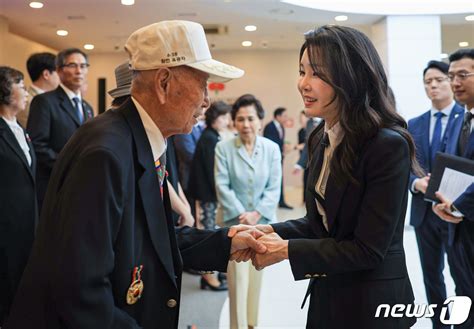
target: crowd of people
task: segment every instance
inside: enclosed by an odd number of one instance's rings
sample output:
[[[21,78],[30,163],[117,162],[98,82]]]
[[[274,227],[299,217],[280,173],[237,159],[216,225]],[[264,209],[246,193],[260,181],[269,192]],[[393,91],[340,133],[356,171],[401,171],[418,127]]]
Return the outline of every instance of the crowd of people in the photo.
[[[430,61],[422,73],[426,93],[432,105],[429,111],[407,122],[399,115],[380,59],[371,41],[356,29],[338,26],[325,26],[309,31],[301,48],[298,87],[304,104],[297,146],[285,144],[286,108],[276,108],[272,120],[263,128],[265,109],[253,94],[243,94],[231,104],[210,101],[206,82],[235,80],[245,75],[241,69],[213,60],[201,24],[184,21],[164,21],[146,26],[131,34],[125,46],[130,60],[116,67],[116,88],[108,92],[114,99],[110,110],[94,118],[94,110],[82,97],[90,63],[86,54],[76,47],[63,50],[56,55],[45,53],[32,54],[26,65],[33,84],[26,90],[22,71],[0,65],[0,328],[177,328],[182,269],[201,275],[200,289],[229,290],[231,329],[258,327],[258,309],[263,268],[288,258],[295,280],[309,279],[307,328],[346,328],[350,322],[361,328],[409,328],[417,320],[412,317],[374,318],[378,304],[413,304],[414,298],[403,250],[404,220],[410,191],[413,195],[410,220],[415,229],[428,302],[440,305],[433,320],[433,328],[449,328],[440,322],[439,311],[446,297],[443,272],[446,253],[457,294],[474,299],[474,183],[455,201],[438,194],[439,203],[432,204],[424,199],[436,153],[445,152],[474,160],[474,139],[471,123],[474,112],[474,49],[461,49],[450,55],[449,63]],[[304,218],[277,222],[276,208],[291,209],[284,198],[283,159],[290,148],[301,151],[294,173],[304,171],[304,197],[307,214]],[[474,309],[467,320],[460,328],[473,328]]]

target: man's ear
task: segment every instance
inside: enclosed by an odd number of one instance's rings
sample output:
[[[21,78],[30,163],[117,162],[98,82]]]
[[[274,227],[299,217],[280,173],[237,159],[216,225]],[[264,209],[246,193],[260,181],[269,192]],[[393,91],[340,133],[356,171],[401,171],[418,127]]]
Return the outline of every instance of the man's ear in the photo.
[[[154,88],[159,101],[162,104],[166,103],[167,99],[169,96],[170,90],[170,86],[172,73],[170,69],[166,68],[161,68],[156,71],[154,77]]]
[[[49,80],[51,76],[51,72],[47,69],[44,69],[41,74],[41,75],[43,79],[43,80],[47,81]]]

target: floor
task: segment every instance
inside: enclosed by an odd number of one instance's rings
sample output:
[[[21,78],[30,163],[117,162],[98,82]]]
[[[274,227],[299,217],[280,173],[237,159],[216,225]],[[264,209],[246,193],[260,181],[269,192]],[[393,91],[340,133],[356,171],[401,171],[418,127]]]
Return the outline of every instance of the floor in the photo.
[[[265,269],[264,274],[259,314],[259,326],[255,329],[299,329],[305,326],[307,307],[301,311],[300,307],[307,285],[307,280],[295,282],[291,273],[289,263],[286,261]],[[228,297],[226,292],[217,292],[203,291],[199,289],[199,277],[185,274],[183,278],[182,303],[179,329],[229,329]],[[417,304],[427,303],[422,276],[414,230],[411,226],[405,225],[405,249],[409,274]],[[299,198],[301,194],[296,191],[288,191],[288,202],[293,205],[298,205],[293,211],[278,210],[277,218],[283,221],[287,219],[298,218],[304,215],[304,209]],[[445,278],[448,296],[454,295],[454,284],[449,273],[448,265],[446,263]],[[420,329],[431,329],[431,321],[427,319],[419,319],[413,328]]]

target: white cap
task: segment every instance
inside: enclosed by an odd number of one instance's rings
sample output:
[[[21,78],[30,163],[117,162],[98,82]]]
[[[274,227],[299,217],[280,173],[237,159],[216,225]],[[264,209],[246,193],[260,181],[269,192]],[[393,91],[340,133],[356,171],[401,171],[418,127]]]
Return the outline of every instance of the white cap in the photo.
[[[125,50],[129,53],[130,59],[130,65],[132,70],[151,70],[166,67],[172,67],[185,65],[210,74],[209,80],[216,82],[224,82],[244,76],[244,71],[235,67],[212,59],[211,55],[202,25],[194,22],[174,20],[175,21],[164,21],[152,24],[139,29],[131,34],[125,45]]]

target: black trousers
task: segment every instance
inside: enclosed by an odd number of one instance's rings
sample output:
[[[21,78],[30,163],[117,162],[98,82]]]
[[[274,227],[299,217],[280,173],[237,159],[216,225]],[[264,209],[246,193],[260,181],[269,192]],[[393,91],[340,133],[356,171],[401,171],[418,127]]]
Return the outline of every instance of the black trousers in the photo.
[[[444,257],[446,252],[451,274],[456,284],[456,294],[458,294],[457,288],[459,279],[458,274],[459,270],[453,262],[455,257],[454,250],[448,244],[448,223],[442,220],[433,213],[431,209],[428,209],[425,218],[420,226],[415,228],[415,232],[419,251],[427,300],[429,304],[437,304],[438,306],[435,310],[435,315],[432,319],[434,329],[448,329],[451,327],[440,322],[440,315],[441,307],[447,298],[443,272],[445,266]]]
[[[464,296],[468,296],[474,304],[474,221],[464,219],[461,223],[457,224],[456,236],[452,247],[454,256],[453,261],[454,267],[457,273],[456,291],[456,295]],[[472,304],[470,311],[469,320],[462,324],[453,326],[457,329],[474,329],[474,306]]]

